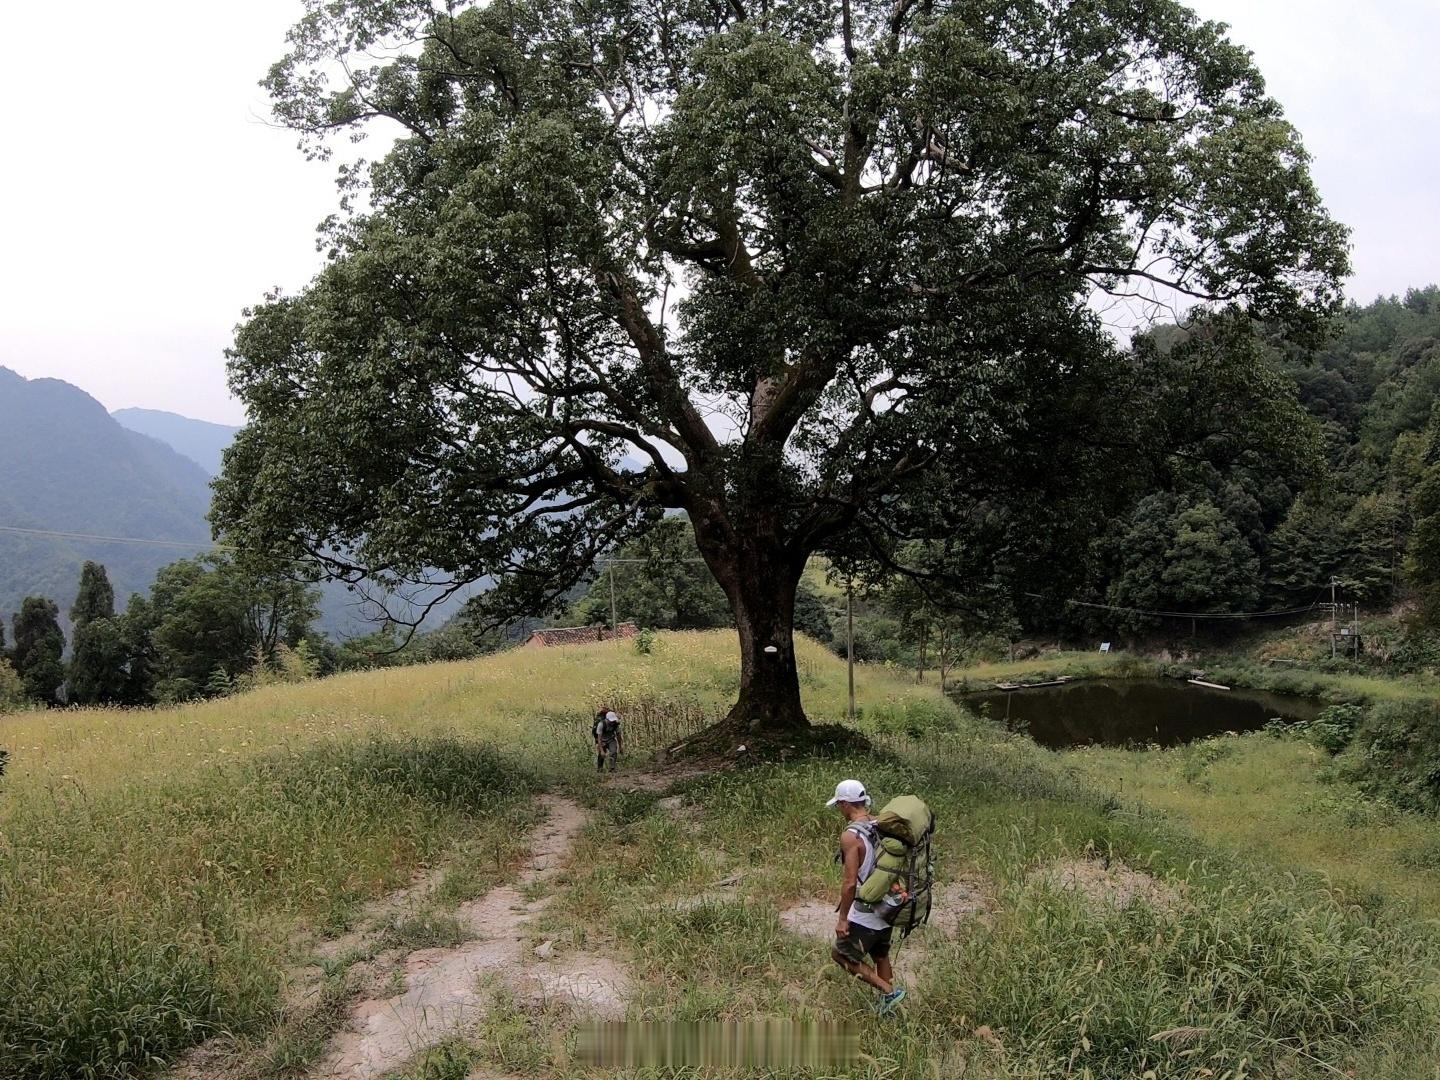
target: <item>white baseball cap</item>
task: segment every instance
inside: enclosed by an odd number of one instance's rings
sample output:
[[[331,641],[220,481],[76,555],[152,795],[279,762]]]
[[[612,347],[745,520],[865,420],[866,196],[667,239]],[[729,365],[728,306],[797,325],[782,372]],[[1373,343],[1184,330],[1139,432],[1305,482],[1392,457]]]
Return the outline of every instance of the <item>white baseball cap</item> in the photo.
[[[826,806],[834,806],[837,802],[856,803],[864,803],[867,807],[871,805],[871,799],[866,792],[864,785],[859,780],[847,779],[837,784],[834,796],[826,802]]]

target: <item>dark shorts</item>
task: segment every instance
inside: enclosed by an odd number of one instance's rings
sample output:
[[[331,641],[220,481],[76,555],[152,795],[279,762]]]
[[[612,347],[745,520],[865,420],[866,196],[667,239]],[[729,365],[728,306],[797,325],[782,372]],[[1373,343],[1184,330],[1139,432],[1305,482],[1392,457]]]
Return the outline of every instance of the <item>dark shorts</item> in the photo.
[[[873,959],[878,960],[888,957],[890,951],[893,927],[886,927],[882,931],[863,926],[852,921],[848,923],[850,933],[844,938],[836,938],[835,949],[840,955],[853,962],[863,962],[867,955]]]

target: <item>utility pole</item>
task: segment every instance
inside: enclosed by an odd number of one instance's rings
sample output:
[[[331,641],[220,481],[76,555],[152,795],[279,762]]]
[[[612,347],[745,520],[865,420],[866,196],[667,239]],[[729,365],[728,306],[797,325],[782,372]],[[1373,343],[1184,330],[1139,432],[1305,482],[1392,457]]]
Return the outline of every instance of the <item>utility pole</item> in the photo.
[[[1338,631],[1338,608],[1336,604],[1336,590],[1337,580],[1333,575],[1330,580],[1331,593],[1332,595],[1330,603],[1332,614],[1331,645],[1332,645],[1331,658],[1334,659],[1336,655],[1336,635]]]
[[[848,690],[848,718],[853,722],[856,717],[856,705],[854,675],[854,644],[853,621],[853,584],[847,579],[846,606],[847,630],[847,668]]]
[[[612,561],[608,564],[609,592],[611,615],[611,622],[612,638],[618,636],[618,627],[616,603],[614,573],[614,562]]]

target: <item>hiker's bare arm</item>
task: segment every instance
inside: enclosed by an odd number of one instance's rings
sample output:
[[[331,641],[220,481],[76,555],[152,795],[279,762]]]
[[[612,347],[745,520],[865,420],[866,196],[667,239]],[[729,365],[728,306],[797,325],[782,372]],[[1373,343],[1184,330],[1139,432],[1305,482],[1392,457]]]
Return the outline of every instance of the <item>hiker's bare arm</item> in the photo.
[[[854,900],[860,867],[863,860],[864,850],[863,841],[853,832],[847,831],[842,834],[840,843],[843,860],[843,874],[841,892],[837,907],[838,917],[836,925],[836,934],[840,937],[848,937],[848,912]]]

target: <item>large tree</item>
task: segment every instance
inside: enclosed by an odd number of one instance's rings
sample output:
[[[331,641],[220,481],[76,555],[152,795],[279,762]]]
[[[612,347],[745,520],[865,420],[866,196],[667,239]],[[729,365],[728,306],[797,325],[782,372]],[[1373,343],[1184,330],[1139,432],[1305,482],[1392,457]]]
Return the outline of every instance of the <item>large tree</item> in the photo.
[[[1208,304],[1232,345],[1255,320],[1302,338],[1336,305],[1346,234],[1321,208],[1300,142],[1244,51],[1174,0],[501,0],[310,0],[268,82],[276,117],[320,155],[332,134],[384,136],[378,160],[341,167],[341,211],[322,226],[330,261],[309,287],[251,310],[231,354],[231,378],[253,421],[231,449],[217,494],[216,526],[233,541],[264,552],[306,551],[338,575],[400,583],[438,567],[457,583],[494,576],[486,604],[495,617],[551,605],[604,554],[680,508],[737,621],[743,674],[732,723],[775,728],[804,724],[792,640],[795,589],[807,556],[821,550],[888,562],[906,540],[947,534],[977,504],[1018,505],[1065,493],[1064,478],[1098,475],[1107,453],[1152,452],[1176,432],[1142,424],[1158,392],[1144,364],[1120,352],[1105,327],[1107,303]],[[1198,428],[1270,390],[1244,347],[1196,361],[1208,392],[1186,404]]]

